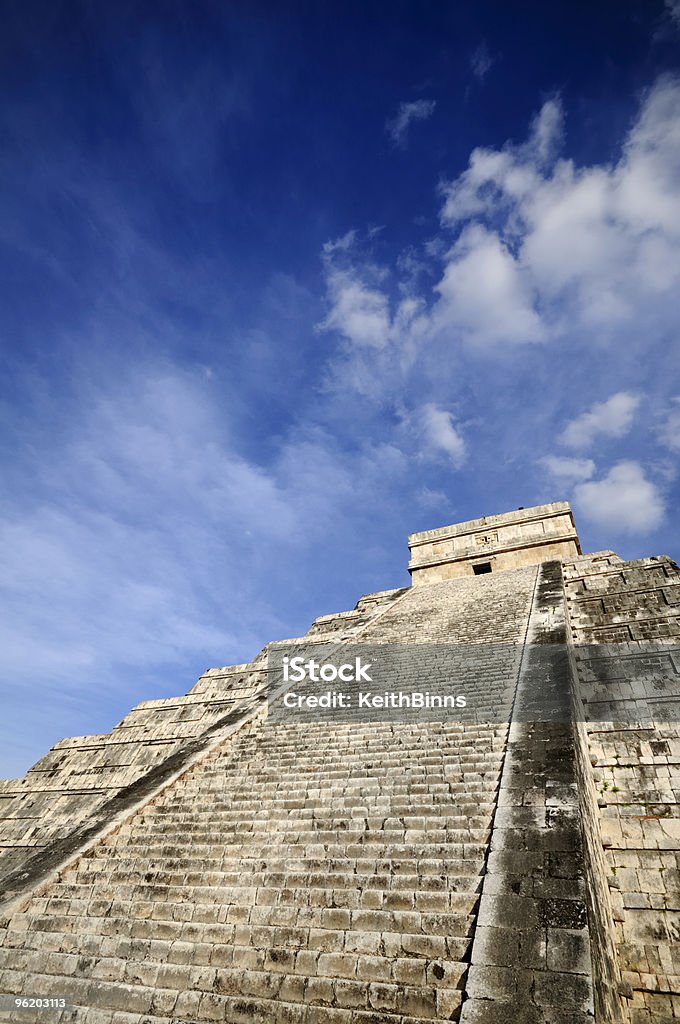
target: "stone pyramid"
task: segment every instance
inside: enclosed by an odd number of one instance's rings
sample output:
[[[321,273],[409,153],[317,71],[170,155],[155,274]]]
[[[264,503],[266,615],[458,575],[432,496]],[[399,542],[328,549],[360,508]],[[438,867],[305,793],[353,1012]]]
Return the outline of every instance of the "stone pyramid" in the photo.
[[[363,596],[352,611],[319,617],[304,637],[269,645],[251,664],[208,670],[185,696],[141,703],[108,734],[62,740],[21,779],[0,782],[0,1019],[10,1021],[82,1021],[88,1024],[237,1024],[422,1024],[439,1021],[550,1024],[671,1022],[680,1019],[680,706],[680,571],[668,556],[624,562],[611,551],[582,556],[569,505],[557,503],[462,523],[410,537],[412,587]],[[468,698],[466,709],[427,714],[282,711],[288,687],[273,668],[281,654],[341,658],[359,648],[412,654],[390,663],[388,685],[396,692],[420,690],[434,674],[435,655]]]

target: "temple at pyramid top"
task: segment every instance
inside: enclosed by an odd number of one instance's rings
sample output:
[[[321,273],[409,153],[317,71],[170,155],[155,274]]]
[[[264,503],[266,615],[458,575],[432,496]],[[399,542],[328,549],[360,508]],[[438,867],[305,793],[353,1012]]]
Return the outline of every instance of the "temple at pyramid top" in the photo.
[[[582,553],[569,502],[555,502],[468,521],[410,535],[408,540],[411,557],[409,565],[413,585],[433,583],[454,578],[519,568],[548,561],[574,558]]]

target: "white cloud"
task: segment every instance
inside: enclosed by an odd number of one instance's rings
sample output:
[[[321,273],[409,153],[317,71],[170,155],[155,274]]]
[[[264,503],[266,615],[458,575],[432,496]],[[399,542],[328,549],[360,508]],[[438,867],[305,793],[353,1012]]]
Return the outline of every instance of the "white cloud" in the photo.
[[[383,348],[389,342],[390,328],[390,315],[387,297],[380,291],[365,284],[354,272],[331,268],[327,274],[327,283],[331,309],[320,326],[327,329],[335,329],[352,344],[361,347]]]
[[[444,224],[455,225],[477,215],[508,212],[513,204],[525,200],[540,183],[540,166],[554,153],[561,138],[563,117],[561,106],[555,99],[546,102],[532,124],[528,142],[519,146],[508,144],[500,150],[477,148],[471,152],[468,169],[456,179],[443,187],[445,201],[441,214]]]
[[[546,336],[540,318],[533,308],[530,284],[522,269],[507,247],[498,236],[482,227],[475,225],[465,230],[450,253],[443,277],[436,287],[440,299],[433,312],[432,322],[435,329],[441,332],[455,332],[457,336],[474,345],[487,346],[502,343],[521,343],[541,341]]]
[[[31,439],[23,488],[7,496],[0,517],[0,551],[2,555],[0,642],[5,673],[31,687],[36,700],[55,700],[56,691],[84,701],[135,703],[132,689],[127,699],[123,690],[128,674],[175,672],[186,685],[207,665],[237,662],[254,655],[267,640],[286,635],[271,599],[271,565],[285,577],[286,567],[326,538],[329,529],[339,535],[359,505],[375,518],[387,492],[402,491],[408,459],[395,443],[369,440],[351,451],[339,446],[330,434],[307,424],[301,435],[281,442],[268,468],[244,459],[233,449],[217,384],[200,372],[137,365],[134,380],[106,380],[100,387],[84,386],[62,437],[41,432]],[[440,444],[451,446],[453,434],[440,425]]]
[[[226,536],[242,541],[252,531],[267,543],[280,544],[296,532],[299,516],[286,492],[271,475],[229,450],[213,401],[211,384],[202,376],[162,370],[151,374],[139,368],[135,381],[84,392],[66,437],[59,439],[52,451],[44,436],[35,455],[30,493],[5,503],[0,528],[4,570],[0,590],[4,610],[1,631],[6,668],[30,680],[37,675],[73,689],[83,685],[83,674],[97,670],[99,686],[107,685],[124,664],[161,666],[177,658],[201,657],[209,650],[220,648],[226,657],[238,646],[234,637],[240,626],[245,641],[254,627],[249,610],[228,616],[234,633],[224,628],[207,609],[212,574],[220,563],[225,570]],[[259,614],[272,622],[271,613],[259,605]]]
[[[600,480],[581,483],[574,489],[574,503],[585,517],[598,525],[610,530],[634,533],[643,533],[651,531],[661,524],[665,513],[663,498],[656,485],[647,479],[640,464],[634,461],[622,461],[611,468],[607,475]]]
[[[355,246],[357,239],[357,230],[351,229],[342,236],[336,239],[330,240],[324,243],[322,250],[325,261],[337,253],[347,253]]]
[[[596,467],[593,460],[558,456],[545,456],[540,461],[549,471],[552,475],[565,484],[570,484],[588,480],[593,476]]]
[[[561,104],[557,99],[552,99],[545,102],[533,122],[528,142],[524,149],[526,157],[540,164],[544,164],[555,157],[562,141],[564,116]]]
[[[489,51],[485,42],[482,42],[473,52],[470,57],[470,67],[474,76],[480,81],[482,81],[495,62]]]
[[[671,450],[680,452],[680,395],[672,400],[673,404],[667,413],[659,435],[660,442]]]
[[[441,490],[428,487],[423,487],[416,495],[416,500],[421,507],[428,510],[440,512],[444,514],[445,510],[449,509],[450,503],[450,497]]]
[[[354,232],[324,251],[331,310],[323,325],[337,330],[358,347],[407,349],[415,353],[434,339],[455,347],[462,343],[482,349],[539,342],[568,342],[583,348],[619,344],[642,349],[650,338],[671,328],[676,322],[676,295],[680,285],[680,81],[663,77],[648,93],[614,163],[584,167],[558,157],[563,138],[563,111],[558,99],[548,99],[534,119],[526,142],[493,149],[475,148],[466,171],[444,186],[441,219],[445,232],[458,232],[452,246],[443,232],[425,243],[414,274],[414,253],[399,268],[403,279],[395,282],[392,294],[399,292],[417,312],[410,321],[397,323],[384,281],[362,268]],[[442,261],[434,291],[425,291],[427,276]]]
[[[406,144],[409,129],[412,123],[429,119],[435,111],[436,101],[423,99],[410,102],[401,102],[397,114],[386,122],[385,129],[395,145],[402,147]]]
[[[679,28],[680,26],[680,0],[665,0],[665,5],[670,17]]]
[[[438,453],[443,453],[450,458],[454,466],[459,467],[465,459],[466,451],[465,443],[461,435],[454,425],[452,413],[438,407],[433,403],[427,403],[422,410],[422,424],[425,441],[431,450]]]
[[[16,755],[24,767],[43,745],[75,730],[106,730],[140,698],[183,692],[208,665],[236,663],[253,656],[266,641],[291,634],[291,594],[306,556],[318,565],[318,554],[341,537],[351,546],[357,518],[366,515],[376,524],[393,494],[403,494],[408,459],[396,444],[370,437],[351,447],[309,421],[273,442],[266,466],[239,455],[231,435],[229,402],[219,376],[136,360],[129,373],[98,371],[96,384],[79,377],[74,404],[41,379],[19,438],[26,458],[2,469],[14,474],[0,511],[0,608],[0,646],[4,675],[21,681],[22,699],[53,708],[49,729],[33,748],[28,741]],[[79,707],[79,719],[59,711],[66,700]],[[9,715],[0,730],[4,750],[12,731]],[[48,428],[54,402],[58,410],[58,429]],[[317,577],[323,594],[328,594],[328,578]]]
[[[444,188],[443,222],[455,228],[470,221],[493,223],[494,228],[512,249],[514,261],[524,274],[545,334],[558,335],[577,326],[594,331],[626,329],[630,334],[651,317],[672,316],[680,274],[680,82],[665,77],[648,94],[623,146],[621,158],[614,164],[579,168],[570,160],[555,158],[562,136],[562,110],[557,100],[546,102],[534,123],[528,141],[522,145],[507,144],[501,149],[475,149],[467,170]]]
[[[629,430],[640,401],[640,396],[630,392],[620,392],[613,395],[605,402],[596,404],[589,410],[568,423],[559,439],[564,445],[574,448],[588,448],[599,435],[610,438],[623,437]]]

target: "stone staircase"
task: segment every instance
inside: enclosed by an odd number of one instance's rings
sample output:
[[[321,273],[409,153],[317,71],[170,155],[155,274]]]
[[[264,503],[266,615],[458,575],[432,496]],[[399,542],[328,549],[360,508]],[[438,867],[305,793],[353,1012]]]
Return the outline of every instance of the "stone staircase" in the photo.
[[[218,1020],[231,1024],[418,1024],[459,1019],[509,725],[442,716],[435,721],[320,721],[276,717],[263,708],[228,738],[215,743],[138,808],[0,919],[0,993],[65,997],[71,1008],[30,1011],[29,1020],[81,1020],[91,1024],[156,1024]],[[360,638],[365,643],[448,644],[507,644],[490,682],[471,661],[467,683],[497,703],[512,701],[538,571],[533,567],[481,580],[456,580],[406,592],[353,628],[342,615],[320,623],[307,639],[321,646]],[[9,1010],[4,1019],[27,1020],[27,1012]]]
[[[245,730],[66,871],[45,896],[34,898],[24,913],[13,917],[0,950],[3,989],[15,982],[14,992],[58,993],[77,1006],[104,1011],[194,1020],[335,1022],[349,1024],[450,1020],[460,1004],[505,739],[505,727],[437,723],[359,727],[352,723],[330,731],[325,723],[269,726],[265,719]]]
[[[304,637],[272,643],[249,664],[209,670],[185,696],[141,703],[107,735],[62,740],[20,780],[0,781],[0,1021],[100,1024],[438,1024],[668,1024],[680,1018],[680,656],[680,568],[667,556],[627,562],[607,551],[363,596],[353,610],[319,617]],[[280,659],[299,654],[322,661],[374,660],[374,689],[446,691],[466,696],[466,710],[443,713],[350,710],[323,714],[313,705],[287,711]],[[14,1009],[14,998],[64,998],[65,1008]]]
[[[535,560],[517,569],[454,578],[363,596],[353,610],[319,617],[304,637],[269,644],[251,663],[207,671],[185,696],[139,704],[108,734],[62,740],[20,780],[0,781],[0,1021],[100,1024],[415,1024],[456,1020],[463,1024],[669,1024],[680,1017],[680,657],[680,569],[667,556],[624,562],[611,551],[549,560],[559,516],[573,526],[567,505],[524,510],[504,516],[464,524],[466,541],[445,527],[453,551],[432,550],[433,565],[496,557]],[[376,662],[376,687],[405,691],[444,687],[467,698],[465,711],[435,714],[354,711],[328,715],[313,707],[286,711],[279,658],[295,654],[349,662],[360,652]],[[65,999],[63,1008],[14,1008],[15,998]]]

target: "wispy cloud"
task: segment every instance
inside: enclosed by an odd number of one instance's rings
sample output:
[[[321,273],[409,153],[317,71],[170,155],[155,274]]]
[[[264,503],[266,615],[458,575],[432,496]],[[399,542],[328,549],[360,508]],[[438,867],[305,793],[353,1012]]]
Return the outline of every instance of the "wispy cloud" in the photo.
[[[481,83],[495,62],[484,40],[472,53],[470,57],[470,67],[475,78]]]
[[[391,325],[388,301],[385,295],[378,289],[370,287],[355,272],[331,268],[326,276],[331,310],[319,326],[325,329],[335,329],[348,341],[354,345],[378,348],[384,348],[389,340]]]
[[[582,449],[590,447],[598,437],[619,438],[625,435],[631,428],[635,413],[640,403],[640,395],[628,392],[619,392],[603,402],[595,404],[591,409],[570,421],[565,428],[559,439],[565,446]]]
[[[680,0],[665,0],[665,6],[668,13],[673,22],[680,28]]]
[[[680,396],[675,396],[671,401],[670,405],[664,416],[664,421],[659,434],[659,437],[662,444],[673,451],[680,452]]]
[[[22,678],[25,702],[87,708],[88,724],[51,725],[39,747],[66,731],[102,730],[139,698],[185,689],[203,667],[248,658],[267,640],[306,628],[315,614],[351,605],[360,591],[406,582],[399,554],[407,531],[569,493],[595,537],[642,533],[663,524],[671,477],[658,467],[675,459],[680,424],[672,391],[678,368],[673,349],[680,261],[680,84],[663,78],[646,94],[619,150],[598,165],[581,165],[564,154],[563,109],[555,97],[544,104],[522,141],[472,151],[466,168],[437,192],[434,181],[425,182],[420,227],[396,247],[393,224],[381,231],[318,219],[341,237],[323,247],[320,283],[296,219],[276,227],[302,246],[283,273],[250,244],[258,232],[256,202],[244,219],[237,200],[228,209],[229,234],[212,232],[215,196],[230,191],[223,144],[248,103],[247,91],[221,72],[185,66],[173,86],[171,109],[162,110],[168,65],[150,62],[151,94],[132,106],[150,158],[149,176],[163,179],[163,192],[144,204],[141,185],[128,186],[111,151],[87,161],[70,141],[49,149],[49,125],[33,126],[17,115],[15,151],[25,153],[21,131],[36,131],[38,159],[20,166],[12,183],[37,213],[27,228],[13,194],[2,201],[1,237],[43,280],[59,280],[59,298],[37,304],[30,358],[8,364],[3,423],[0,463],[7,480],[0,511],[3,564],[0,639],[7,678]],[[434,100],[400,106],[388,130],[395,144],[406,144],[417,122],[433,115]],[[632,417],[640,394],[659,418]],[[167,209],[185,200],[174,234],[168,227]],[[369,223],[384,223],[386,210],[370,211]],[[191,139],[202,151],[193,164]],[[561,433],[569,448],[554,450]],[[456,481],[456,507],[447,495]]]
[[[452,515],[454,514],[450,508],[450,497],[442,490],[436,490],[425,486],[416,496],[416,500],[421,507],[428,510],[432,510],[444,514]]]
[[[393,143],[398,147],[402,147],[406,145],[410,127],[413,123],[429,119],[433,115],[437,101],[421,99],[414,101],[401,103],[395,116],[387,120],[385,128]]]
[[[13,614],[4,616],[3,627],[13,639],[9,650],[15,650],[24,675],[44,670],[48,662],[53,683],[76,685],[82,671],[99,671],[100,683],[111,680],[115,664],[123,660],[145,665],[205,653],[216,644],[233,650],[234,633],[210,624],[213,617],[204,613],[213,557],[225,551],[218,539],[222,528],[247,547],[249,535],[278,542],[295,534],[297,514],[285,492],[270,475],[231,451],[214,398],[215,388],[204,378],[162,366],[144,368],[133,380],[120,379],[104,387],[86,387],[65,433],[53,440],[26,437],[34,452],[29,492],[6,504],[0,527],[6,568],[1,587]],[[192,576],[186,580],[185,557],[192,562]],[[40,602],[33,590],[41,578]]]
[[[2,556],[0,644],[4,674],[20,679],[36,704],[56,707],[40,745],[54,741],[85,718],[91,731],[105,730],[162,679],[159,694],[182,692],[209,665],[239,662],[254,655],[266,641],[291,634],[278,609],[295,585],[296,562],[304,553],[325,548],[329,532],[341,537],[358,501],[367,516],[378,517],[387,495],[403,486],[408,461],[397,445],[368,439],[351,452],[344,450],[330,433],[308,422],[303,432],[286,431],[267,466],[238,452],[220,374],[182,369],[168,362],[138,362],[134,374],[108,367],[98,383],[82,378],[62,425],[51,435],[27,422],[19,440],[27,460],[21,478],[15,480],[0,509],[0,549]],[[64,397],[43,380],[35,383],[42,421],[56,402],[64,415]],[[297,629],[305,629],[319,608],[305,614]],[[70,705],[71,723],[64,726],[60,710]],[[20,745],[15,756],[20,762],[27,756]]]
[[[612,540],[622,534],[646,534],[660,526],[665,517],[665,501],[661,487],[648,477],[638,461],[628,459],[617,462],[597,479],[593,479],[597,472],[595,460],[560,456],[544,456],[539,461],[560,485],[566,487],[579,519],[608,531]]]
[[[433,403],[427,403],[422,410],[422,421],[424,437],[427,446],[436,453],[443,453],[450,459],[454,467],[460,467],[465,459],[466,451],[464,440],[460,432],[454,424],[454,419],[452,414],[446,410],[438,407]]]
[[[556,456],[543,456],[540,461],[558,481],[570,484],[582,482],[591,478],[594,474],[596,469],[595,462],[591,459],[586,459]]]

